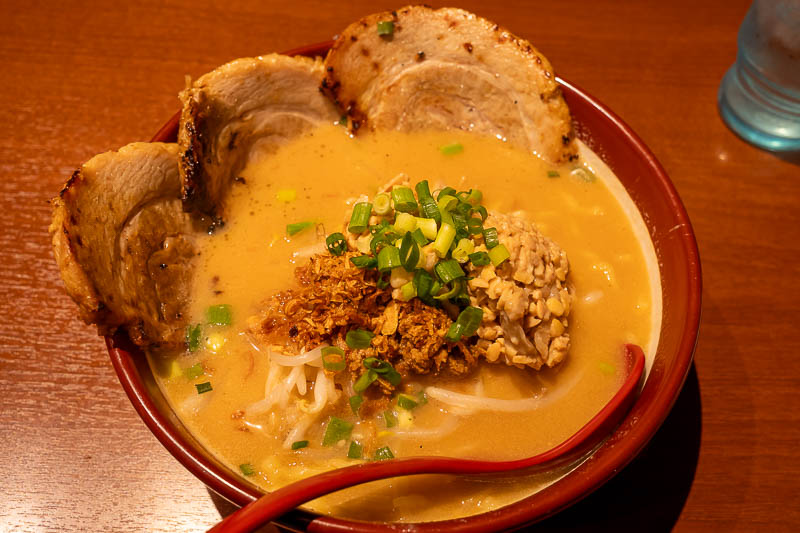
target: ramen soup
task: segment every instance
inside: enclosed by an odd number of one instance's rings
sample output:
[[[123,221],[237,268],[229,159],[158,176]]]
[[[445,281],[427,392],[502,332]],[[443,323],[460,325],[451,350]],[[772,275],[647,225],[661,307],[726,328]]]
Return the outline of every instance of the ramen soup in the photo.
[[[640,215],[611,171],[583,144],[579,163],[558,168],[498,140],[460,132],[395,133],[381,132],[352,138],[339,126],[325,126],[287,144],[277,152],[252,162],[242,173],[228,200],[225,226],[205,238],[194,283],[192,327],[188,330],[186,352],[149,356],[160,386],[182,421],[210,452],[248,481],[267,492],[315,473],[368,460],[429,454],[502,461],[532,456],[554,447],[576,432],[615,394],[624,376],[622,344],[639,343],[652,361],[660,325],[660,286],[655,254]],[[551,366],[515,358],[512,349],[492,359],[484,353],[468,366],[425,373],[401,372],[378,358],[345,361],[344,351],[373,342],[372,333],[355,324],[336,347],[291,350],[292,338],[262,337],[266,306],[285,310],[292,295],[303,294],[294,273],[316,257],[319,265],[364,256],[360,271],[386,285],[398,302],[420,298],[419,280],[394,276],[404,268],[370,261],[369,241],[381,227],[396,231],[382,244],[402,249],[401,260],[408,261],[409,247],[402,239],[401,199],[385,183],[406,184],[411,189],[426,179],[433,198],[447,185],[458,202],[468,201],[467,216],[482,221],[482,205],[489,211],[483,231],[495,213],[513,213],[563,250],[570,266],[562,288],[569,309],[555,307],[547,316],[561,318],[555,332],[569,339],[568,352]],[[375,482],[321,498],[305,505],[313,511],[366,520],[421,521],[467,516],[512,503],[552,483],[569,471],[569,467],[543,474],[482,479],[451,476],[415,476]],[[480,286],[474,265],[507,260],[479,229],[480,237],[466,243],[460,257],[463,277],[445,284],[434,265],[438,293]],[[436,225],[426,230],[415,247],[422,265],[439,238]],[[372,231],[350,232],[359,204],[366,204]],[[474,317],[467,317],[453,339],[474,343]],[[423,198],[411,195],[420,204],[407,233],[420,237]],[[455,322],[462,322],[459,307],[447,303],[443,308]],[[458,255],[459,239],[444,250],[446,258]],[[394,207],[389,226],[376,213]],[[435,265],[448,261],[433,254]]]

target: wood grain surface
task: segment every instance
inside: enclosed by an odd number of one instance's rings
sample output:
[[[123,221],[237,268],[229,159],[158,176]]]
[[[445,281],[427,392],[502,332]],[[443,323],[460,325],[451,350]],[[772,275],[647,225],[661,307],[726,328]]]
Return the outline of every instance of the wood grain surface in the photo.
[[[80,0],[71,3],[4,0],[0,6],[0,212],[3,228],[0,234],[0,531],[202,531],[231,509],[215,499],[161,447],[136,415],[111,368],[102,339],[76,318],[75,305],[65,296],[46,236],[50,215],[48,202],[76,166],[97,153],[148,138],[175,112],[185,75],[197,76],[229,60],[326,40],[359,16],[395,4],[383,1],[322,2],[154,1],[96,3]],[[484,2],[463,0],[460,5],[496,21],[532,41],[564,75],[611,107],[638,132],[664,165],[687,206],[699,243],[704,273],[703,319],[694,367],[672,414],[642,455],[602,489],[570,509],[536,526],[540,531],[796,531],[800,526],[800,452],[800,339],[798,335],[800,283],[800,166],[742,143],[721,122],[716,111],[716,91],[722,75],[735,58],[737,28],[747,9],[746,0],[647,2]]]

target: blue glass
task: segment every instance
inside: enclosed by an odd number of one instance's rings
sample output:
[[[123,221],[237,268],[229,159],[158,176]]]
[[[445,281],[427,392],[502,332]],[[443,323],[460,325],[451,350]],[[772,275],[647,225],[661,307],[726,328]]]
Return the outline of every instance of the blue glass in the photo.
[[[724,76],[718,94],[719,111],[724,121],[734,132],[747,141],[761,148],[778,152],[791,152],[800,151],[800,0],[754,0],[740,28],[738,36],[738,52],[736,62]]]

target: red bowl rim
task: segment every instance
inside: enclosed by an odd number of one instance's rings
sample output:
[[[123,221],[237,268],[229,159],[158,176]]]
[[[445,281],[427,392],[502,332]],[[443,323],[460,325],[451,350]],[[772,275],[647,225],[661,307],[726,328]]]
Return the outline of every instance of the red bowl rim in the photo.
[[[413,529],[430,532],[447,531],[471,532],[505,529],[543,519],[582,499],[611,478],[633,459],[646,445],[666,418],[681,389],[691,364],[699,328],[702,286],[699,252],[688,215],[673,184],[652,152],[624,121],[604,105],[568,80],[556,77],[566,94],[587,104],[607,122],[651,171],[649,186],[658,189],[682,230],[678,236],[686,256],[687,311],[682,326],[685,332],[680,341],[674,363],[663,376],[660,392],[649,399],[646,416],[636,411],[636,405],[623,422],[586,462],[557,482],[542,490],[517,502],[492,511],[460,519],[413,524]],[[110,359],[124,389],[134,407],[149,429],[170,453],[208,487],[235,504],[244,505],[259,497],[259,490],[198,451],[160,410],[150,396],[134,359],[142,355],[123,333],[106,339]],[[390,524],[339,519],[298,510],[285,516],[280,523],[294,529],[307,529],[311,531],[387,531]],[[173,142],[177,134],[180,111],[158,131],[151,141]],[[332,40],[287,51],[287,55],[323,56],[332,44]]]

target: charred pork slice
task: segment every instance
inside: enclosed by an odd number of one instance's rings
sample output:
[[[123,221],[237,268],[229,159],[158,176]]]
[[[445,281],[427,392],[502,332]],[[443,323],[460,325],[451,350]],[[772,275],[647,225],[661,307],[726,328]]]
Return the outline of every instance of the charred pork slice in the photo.
[[[182,152],[181,170],[184,199],[187,210],[198,210],[211,216],[220,217],[225,194],[254,153],[269,153],[288,140],[305,133],[322,123],[333,123],[339,116],[335,106],[319,90],[323,75],[322,60],[273,54],[261,57],[237,59],[202,76],[181,94],[183,106],[179,132],[179,142]]]
[[[182,208],[178,145],[174,144],[152,143],[133,143],[120,149],[95,156],[77,170],[53,202],[53,221],[50,228],[56,258],[68,293],[78,305],[83,321],[97,324],[100,334],[112,333],[118,326],[126,327],[133,341],[141,345],[177,345],[184,341],[186,310],[195,246],[193,237],[199,230]]]
[[[325,61],[326,75],[323,85],[325,90],[353,119],[353,127],[410,131],[430,129],[462,129],[498,137],[522,148],[534,151],[550,162],[559,163],[578,158],[569,111],[548,60],[529,43],[493,23],[466,11],[453,8],[432,9],[424,6],[411,6],[394,11],[371,15],[349,26],[336,41]]]

